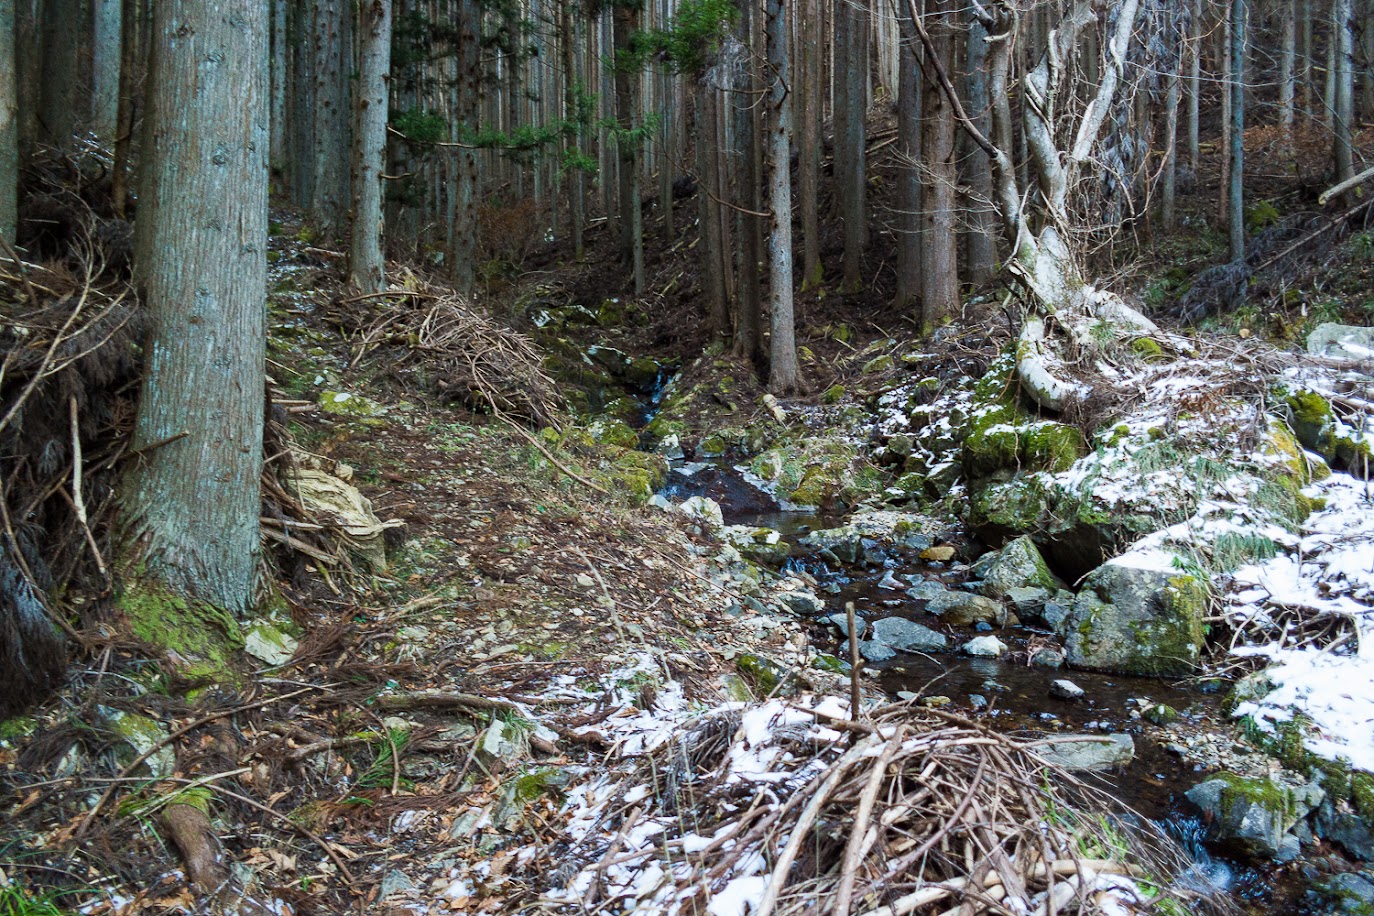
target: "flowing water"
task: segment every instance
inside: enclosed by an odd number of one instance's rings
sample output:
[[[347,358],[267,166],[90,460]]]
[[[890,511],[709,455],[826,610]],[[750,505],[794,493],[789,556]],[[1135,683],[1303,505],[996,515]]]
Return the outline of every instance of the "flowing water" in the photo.
[[[901,653],[891,662],[864,665],[880,670],[879,683],[893,696],[942,696],[950,699],[951,709],[976,713],[982,721],[1004,733],[1033,737],[1060,734],[1131,732],[1135,740],[1135,759],[1120,771],[1091,776],[1138,813],[1156,821],[1189,852],[1194,862],[1183,878],[1197,893],[1225,893],[1253,912],[1271,912],[1280,889],[1268,885],[1260,873],[1220,856],[1203,842],[1204,828],[1182,795],[1204,776],[1181,758],[1142,736],[1139,719],[1144,709],[1160,702],[1179,710],[1184,720],[1199,722],[1221,718],[1219,697],[1200,688],[1176,685],[1163,680],[1030,666],[1029,651],[1051,634],[1027,625],[996,629],[995,633],[1011,650],[1004,659],[974,658],[947,652],[937,654]],[[954,589],[965,575],[961,566],[920,561],[917,557],[894,554],[880,564],[835,569],[795,545],[790,565],[814,576],[827,600],[827,613],[841,612],[850,601],[862,617],[903,616],[946,633],[955,647],[980,632],[975,628],[948,628],[925,612],[925,602],[905,595],[905,584],[931,579]],[[787,511],[723,460],[675,466],[663,494],[674,501],[704,495],[720,504],[725,523],[771,527],[792,543],[805,532],[842,525],[844,517],[811,510]],[[1084,690],[1083,698],[1071,701],[1050,696],[1051,681],[1068,678]],[[838,653],[840,634],[819,623],[814,628],[813,639],[824,652]]]

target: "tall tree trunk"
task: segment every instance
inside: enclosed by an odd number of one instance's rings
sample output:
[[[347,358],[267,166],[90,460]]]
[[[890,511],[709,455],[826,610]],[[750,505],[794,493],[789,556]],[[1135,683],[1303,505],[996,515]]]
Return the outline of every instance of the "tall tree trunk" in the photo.
[[[1299,74],[1297,80],[1301,93],[1301,107],[1310,119],[1313,115],[1313,57],[1314,53],[1313,26],[1313,0],[1299,0],[1299,33],[1300,45],[1298,59]]]
[[[1165,127],[1166,135],[1164,149],[1165,160],[1163,165],[1161,221],[1164,231],[1172,231],[1176,225],[1177,195],[1177,161],[1178,142],[1176,125],[1181,91],[1181,79],[1180,72],[1182,61],[1176,58],[1171,62],[1171,72],[1166,76]]]
[[[1247,42],[1246,13],[1247,0],[1231,0],[1230,23],[1230,47],[1231,69],[1229,85],[1230,103],[1229,207],[1230,256],[1232,261],[1242,261],[1245,255],[1245,234],[1243,180],[1244,169],[1245,53]]]
[[[287,127],[288,131],[289,163],[287,184],[293,204],[303,210],[309,210],[314,196],[314,136],[315,122],[314,105],[313,0],[288,0],[288,65],[290,72]]]
[[[17,222],[18,170],[19,164],[18,72],[15,38],[16,19],[15,0],[0,0],[0,239],[12,246],[15,242]]]
[[[92,49],[92,74],[91,127],[102,140],[108,142],[116,137],[120,81],[122,0],[91,0],[93,32]]]
[[[1361,24],[1360,35],[1361,56],[1360,67],[1360,84],[1361,88],[1359,119],[1366,121],[1374,120],[1374,2],[1363,0],[1363,11],[1357,11],[1356,16]]]
[[[70,148],[79,126],[84,120],[79,89],[81,73],[80,54],[82,31],[81,0],[45,0],[42,6],[41,112],[41,140],[63,151]]]
[[[348,8],[342,0],[313,0],[313,68],[314,158],[311,215],[321,230],[327,233],[341,233],[346,227],[346,210],[350,201],[349,180],[349,164],[351,160],[349,87],[351,75],[349,71]]]
[[[1233,54],[1233,31],[1232,27],[1237,0],[1226,0],[1225,5],[1218,11],[1221,22],[1219,32],[1222,45],[1222,72],[1224,76],[1221,95],[1220,176],[1217,205],[1217,223],[1229,225],[1232,156],[1232,111],[1239,74]]]
[[[382,236],[382,187],[387,139],[388,94],[387,85],[390,63],[392,25],[391,0],[363,0],[359,13],[359,74],[356,102],[356,118],[354,130],[352,220],[349,265],[349,283],[361,292],[371,294],[385,288]]]
[[[636,127],[636,91],[639,73],[628,59],[632,38],[638,29],[640,14],[639,0],[620,0],[613,9],[615,59],[614,64],[614,80],[616,119],[619,133],[617,138],[620,247],[623,262],[632,272],[635,295],[642,294],[644,287],[644,257],[639,172],[639,139],[632,135]]]
[[[585,172],[579,163],[584,154],[582,143],[584,130],[580,113],[579,92],[582,86],[575,56],[575,35],[573,23],[574,5],[565,3],[560,6],[561,52],[564,75],[563,119],[572,126],[566,128],[568,133],[567,158],[575,164],[569,169],[566,177],[569,205],[569,229],[573,245],[574,259],[580,263],[585,257],[584,229],[585,225]]]
[[[955,118],[950,101],[935,80],[927,80],[922,106],[922,153],[927,179],[924,189],[922,248],[922,335],[928,335],[954,317],[959,307],[959,289],[956,212],[958,175],[955,159]],[[951,0],[928,0],[927,11],[933,54],[938,57],[946,72],[952,71],[954,8]]]
[[[1340,29],[1337,24],[1341,0],[1332,0],[1328,17],[1328,39],[1326,45],[1326,64],[1323,97],[1322,123],[1330,130],[1334,132],[1336,128],[1336,111],[1338,88],[1338,73],[1340,65]]]
[[[150,106],[145,130],[143,195],[160,202],[137,221],[142,259],[135,266],[151,322],[140,405],[132,446],[139,459],[130,463],[120,495],[124,550],[147,578],[176,592],[240,614],[253,606],[261,541],[259,527],[264,395],[268,124],[268,6],[253,0],[226,0],[212,5],[194,0],[158,0],[155,7]]]
[[[137,100],[142,96],[139,63],[141,56],[140,24],[143,20],[139,0],[122,0],[124,6],[121,18],[121,60],[119,76],[119,92],[116,133],[111,171],[111,197],[115,215],[122,219],[127,217],[130,158],[135,129]]]
[[[908,4],[898,4],[898,19],[902,38],[899,56],[899,76],[897,102],[897,147],[899,159],[896,192],[896,245],[896,305],[904,310],[915,306],[922,293],[922,219],[921,144],[922,80],[919,41]]]
[[[801,0],[801,21],[798,34],[804,37],[797,45],[799,70],[797,85],[797,111],[800,123],[798,175],[799,204],[803,242],[803,289],[818,286],[824,277],[820,253],[819,186],[821,155],[821,129],[826,84],[821,80],[822,62],[826,42],[811,39],[824,33],[819,0]]]
[[[1352,132],[1354,128],[1354,37],[1355,25],[1353,0],[1333,0],[1334,43],[1337,49],[1335,75],[1335,102],[1333,116],[1333,148],[1337,183],[1347,180],[1354,176],[1354,162],[1352,148]]]
[[[966,165],[966,184],[969,190],[964,209],[968,225],[965,237],[967,280],[976,287],[991,281],[997,260],[995,220],[992,201],[993,187],[990,161],[965,137],[961,159]],[[986,28],[972,16],[966,33],[967,91],[969,112],[979,130],[985,134],[989,133],[990,107],[986,67]]]
[[[1188,166],[1193,175],[1197,177],[1200,167],[1201,150],[1200,145],[1200,123],[1201,65],[1204,37],[1203,11],[1202,0],[1192,0],[1190,20],[1191,32],[1188,55],[1189,81],[1187,107],[1187,132]]]
[[[475,264],[477,240],[477,194],[478,166],[476,150],[461,147],[455,154],[455,178],[450,189],[453,200],[448,229],[448,242],[445,258],[449,282],[460,295],[471,295],[475,286]],[[458,29],[458,107],[452,129],[452,137],[456,140],[477,129],[480,106],[479,90],[481,58],[480,38],[481,22],[481,0],[459,0]]]
[[[287,119],[287,100],[288,88],[291,84],[288,57],[288,11],[290,3],[285,0],[271,4],[270,111],[270,126],[271,134],[269,158],[271,179],[275,186],[270,188],[270,193],[282,194],[288,190],[289,174],[287,167],[290,134]]]
[[[754,0],[741,0],[738,37],[742,60],[739,66],[728,67],[735,80],[727,96],[735,140],[730,146],[737,179],[735,196],[740,210],[736,212],[736,230],[739,241],[739,263],[737,273],[736,317],[733,350],[735,356],[762,366],[762,287],[760,269],[763,245],[761,220],[749,213],[762,212],[762,192],[759,163],[758,80],[754,78],[755,68],[743,49],[759,46],[752,36],[757,15]]]
[[[802,387],[796,352],[793,292],[792,214],[791,197],[791,112],[787,100],[787,87],[791,80],[787,0],[768,0],[766,30],[770,88],[770,172],[769,181],[771,210],[769,248],[771,325],[769,387],[776,394],[792,393]]]
[[[720,195],[717,121],[715,102],[718,93],[708,80],[699,80],[695,86],[697,131],[695,140],[700,187],[698,193],[702,238],[701,251],[703,282],[707,303],[707,324],[712,337],[717,340],[726,340],[730,331],[727,284],[724,272],[724,242],[721,231],[722,227],[717,201]]]
[[[844,247],[842,289],[849,294],[857,293],[863,287],[862,261],[867,242],[867,222],[866,125],[870,35],[869,0],[850,0],[837,6],[835,13],[837,23],[845,22],[845,43],[837,52],[844,51],[843,62],[837,62],[837,80],[836,121],[834,158],[837,164],[844,160],[843,173],[837,172],[836,192],[843,224]]]
[[[665,244],[671,245],[675,239],[673,184],[676,171],[673,167],[675,122],[678,107],[675,99],[676,77],[666,68],[660,68],[655,78],[659,96],[659,108],[663,112],[660,127],[660,154],[658,166],[659,194]],[[670,26],[672,0],[659,0],[657,11],[660,28],[666,29]]]
[[[1291,148],[1295,118],[1295,69],[1297,46],[1296,7],[1299,0],[1280,0],[1281,43],[1278,104],[1280,127],[1285,144]]]

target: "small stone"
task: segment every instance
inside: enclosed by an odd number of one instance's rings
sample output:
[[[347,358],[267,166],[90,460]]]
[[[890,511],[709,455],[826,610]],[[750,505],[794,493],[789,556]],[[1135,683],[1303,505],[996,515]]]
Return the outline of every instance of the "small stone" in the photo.
[[[1049,692],[1051,696],[1062,699],[1075,700],[1082,698],[1086,693],[1083,689],[1068,679],[1058,679],[1051,683]]]
[[[850,636],[848,625],[848,619],[846,614],[836,613],[823,618],[824,622],[828,623],[838,628],[846,637]],[[856,622],[855,626],[859,636],[862,637],[866,632],[868,628],[868,624],[866,620],[856,615]]]
[[[982,636],[970,640],[962,646],[962,650],[965,654],[977,657],[985,657],[994,658],[999,657],[1007,651],[1007,645],[994,636]]]
[[[921,551],[920,558],[929,562],[938,562],[942,563],[951,561],[956,556],[957,552],[953,546],[947,545],[938,545]]]
[[[900,699],[908,702],[915,701],[920,695],[916,693],[908,690],[902,690],[897,692],[896,696]]]
[[[575,577],[575,581],[578,586],[585,588],[590,588],[596,585],[594,578],[584,573],[578,573]]]
[[[952,701],[948,696],[928,696],[920,699],[920,705],[929,708],[938,708],[951,705]]]
[[[1046,647],[1035,650],[1030,657],[1030,665],[1055,669],[1062,667],[1065,661],[1065,654],[1057,648]]]
[[[970,706],[975,709],[981,709],[985,708],[990,704],[987,698],[980,694],[971,694],[968,698]]]
[[[1130,734],[1113,734],[1105,736],[1072,736],[1075,740],[1065,741],[1056,739],[1053,743],[1039,744],[1035,749],[1038,755],[1067,769],[1096,771],[1124,766],[1134,760],[1134,742]]]
[[[1159,726],[1165,726],[1179,719],[1179,712],[1172,707],[1165,704],[1154,704],[1144,710],[1142,716],[1145,720]]]
[[[903,651],[926,651],[946,648],[948,641],[945,636],[919,624],[899,617],[891,617],[873,623],[873,639]]]
[[[378,893],[380,898],[385,898],[394,894],[415,889],[416,885],[408,876],[398,869],[392,869],[387,872],[383,878]]]
[[[889,646],[875,640],[860,641],[859,648],[861,656],[867,661],[877,663],[891,660],[896,657],[896,652]]]

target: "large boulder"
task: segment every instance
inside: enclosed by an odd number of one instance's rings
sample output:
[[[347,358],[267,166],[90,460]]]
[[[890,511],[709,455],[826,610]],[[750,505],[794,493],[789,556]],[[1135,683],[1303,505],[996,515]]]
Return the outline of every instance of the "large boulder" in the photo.
[[[1270,858],[1289,853],[1296,845],[1295,839],[1287,836],[1290,831],[1323,801],[1325,794],[1315,783],[1299,788],[1280,786],[1267,779],[1249,779],[1226,772],[1195,786],[1184,795],[1203,811],[1210,839],[1256,857]]]
[[[1323,323],[1309,334],[1306,346],[1309,353],[1330,358],[1354,360],[1364,362],[1374,362],[1374,327],[1351,326],[1334,323]]]
[[[1128,734],[1112,734],[1108,735],[1084,735],[1066,736],[1034,746],[1035,753],[1043,759],[1067,769],[1077,771],[1098,771],[1114,769],[1125,766],[1133,760],[1135,751],[1133,738]]]
[[[1065,586],[1060,579],[1053,574],[1030,536],[1021,536],[1013,540],[1000,550],[984,556],[974,565],[973,572],[975,577],[982,579],[979,589],[980,593],[991,598],[1005,598],[1015,589],[1040,588],[1052,593]]]
[[[1173,567],[1170,555],[1160,552],[1133,552],[1111,560],[1090,574],[1060,625],[1070,666],[1124,674],[1178,676],[1189,674],[1198,666],[1203,644],[1203,621],[1208,597],[1203,582]]]
[[[953,626],[968,626],[982,622],[1006,625],[1013,622],[1002,603],[979,595],[958,591],[948,590],[928,598],[926,607],[927,611],[940,617],[941,622]]]

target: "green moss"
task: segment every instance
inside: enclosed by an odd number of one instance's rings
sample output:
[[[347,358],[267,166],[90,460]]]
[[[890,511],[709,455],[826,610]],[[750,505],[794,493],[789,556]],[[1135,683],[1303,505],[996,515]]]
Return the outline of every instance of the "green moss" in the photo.
[[[20,716],[0,721],[0,741],[15,741],[25,738],[36,730],[38,726],[37,720],[31,716]]]
[[[1326,454],[1326,449],[1330,448],[1330,444],[1325,441],[1333,421],[1332,409],[1328,399],[1311,390],[1288,394],[1286,402],[1293,419],[1292,428],[1298,439],[1304,446],[1320,453],[1329,460],[1332,456]]]
[[[756,686],[758,693],[766,696],[778,693],[787,672],[774,662],[762,656],[751,654],[746,654],[739,657],[736,662],[737,669]]]
[[[866,375],[871,375],[889,371],[894,368],[895,363],[891,354],[883,354],[868,361],[861,369],[861,374]]]
[[[1249,779],[1224,771],[1215,776],[1226,784],[1221,793],[1221,803],[1223,810],[1230,809],[1240,801],[1250,805],[1257,805],[1265,810],[1280,814],[1287,821],[1293,818],[1297,810],[1297,804],[1292,792],[1268,779]]]
[[[633,448],[638,442],[638,434],[627,424],[620,420],[612,418],[603,418],[593,422],[588,428],[588,433],[595,442],[621,448]]]
[[[321,393],[318,402],[320,409],[327,414],[360,420],[374,420],[386,412],[384,407],[372,400],[363,396],[344,392],[326,391]]]
[[[832,405],[842,401],[846,394],[846,389],[844,385],[836,384],[830,387],[821,395],[821,402],[828,405]]]
[[[717,434],[706,437],[701,442],[698,448],[698,454],[704,457],[718,457],[724,455],[728,447],[723,437]]]
[[[603,461],[600,476],[611,491],[627,495],[634,504],[642,504],[667,482],[668,464],[664,457],[630,449],[624,449],[609,459]]]
[[[1133,340],[1130,347],[1133,352],[1147,361],[1158,361],[1164,359],[1164,352],[1162,346],[1156,341],[1146,336]]]
[[[127,618],[133,635],[146,642],[170,650],[188,664],[187,673],[193,676],[221,677],[232,673],[231,660],[234,652],[242,648],[244,640],[238,621],[229,613],[204,602],[179,596],[156,584],[142,580],[135,576],[118,599],[117,605]]]
[[[682,438],[688,434],[689,428],[688,424],[680,420],[675,420],[661,416],[657,416],[644,427],[645,434],[651,438],[660,441],[672,435]]]

